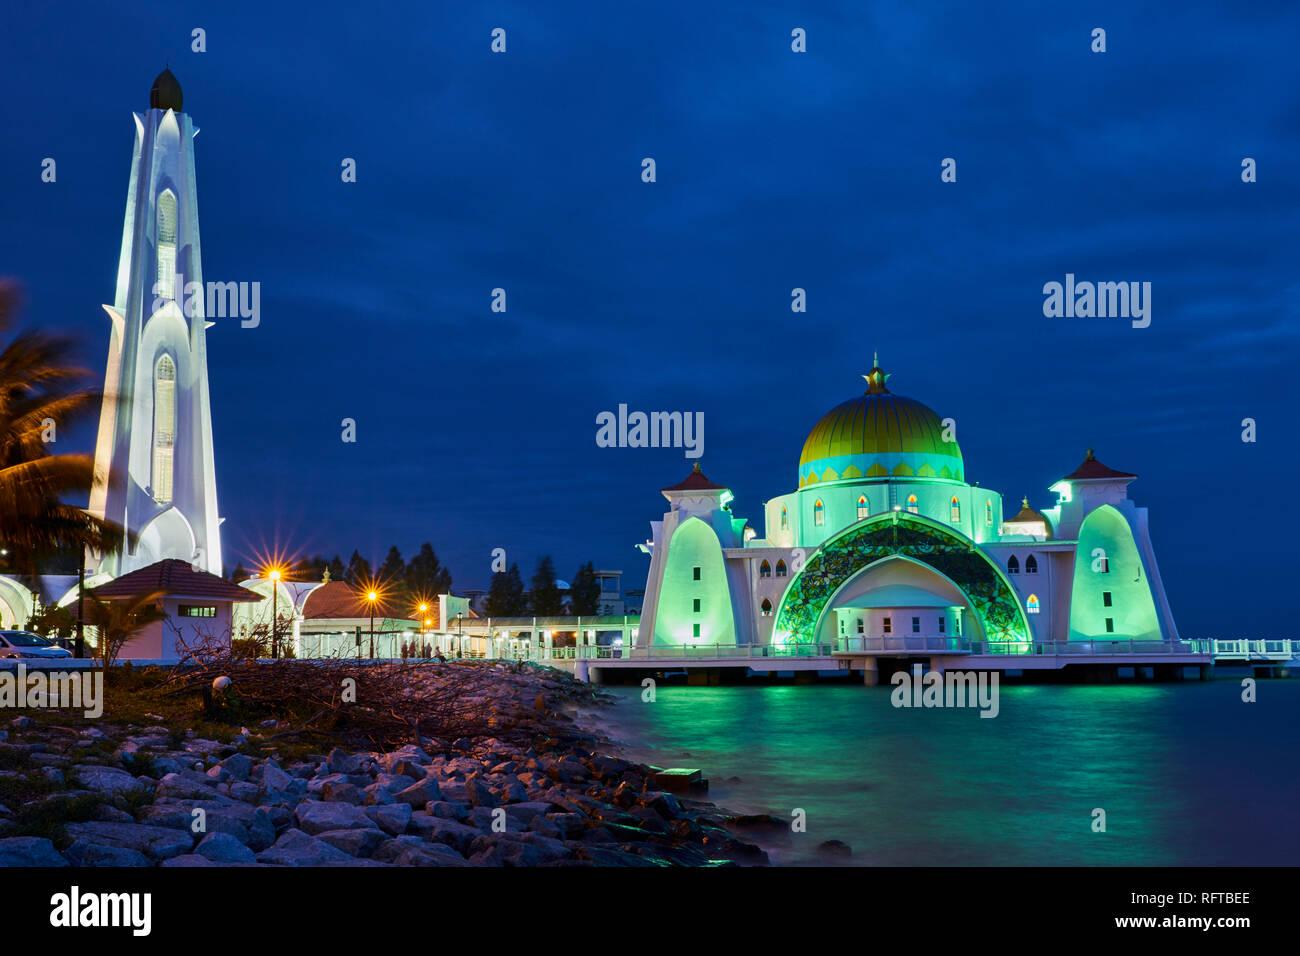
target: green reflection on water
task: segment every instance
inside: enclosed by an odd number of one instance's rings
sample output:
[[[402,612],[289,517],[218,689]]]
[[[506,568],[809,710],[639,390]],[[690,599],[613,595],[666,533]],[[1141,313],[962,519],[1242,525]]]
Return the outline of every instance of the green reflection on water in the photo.
[[[711,782],[710,799],[735,809],[788,816],[796,807],[807,811],[808,831],[787,850],[772,848],[780,862],[813,862],[812,848],[823,840],[840,839],[854,847],[854,864],[923,865],[1198,865],[1299,862],[1300,844],[1290,798],[1300,786],[1292,734],[1300,696],[1296,681],[1265,681],[1259,704],[1243,704],[1235,681],[1202,683],[1002,687],[999,717],[983,720],[974,709],[908,709],[891,707],[889,689],[853,686],[659,687],[655,704],[640,703],[639,689],[613,688],[622,699],[610,716],[612,735],[633,743],[632,753],[651,762],[702,767]],[[1280,821],[1283,832],[1261,841],[1254,815],[1263,812]],[[1092,832],[1093,808],[1106,810],[1107,832]]]

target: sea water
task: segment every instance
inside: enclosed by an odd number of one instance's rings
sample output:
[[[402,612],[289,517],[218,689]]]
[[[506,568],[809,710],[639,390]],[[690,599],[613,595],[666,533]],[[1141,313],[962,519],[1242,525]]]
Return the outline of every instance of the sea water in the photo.
[[[806,820],[806,831],[775,842],[760,839],[778,864],[835,863],[815,851],[823,840],[850,844],[852,865],[1294,865],[1300,863],[1300,680],[1259,680],[1255,703],[1244,702],[1239,680],[1202,682],[1002,686],[998,717],[982,720],[977,709],[904,709],[891,706],[891,688],[825,684],[710,687],[659,686],[649,703],[640,687],[608,687],[618,701],[599,716],[605,731],[628,755],[658,766],[698,767],[711,782],[707,799],[733,810]]]

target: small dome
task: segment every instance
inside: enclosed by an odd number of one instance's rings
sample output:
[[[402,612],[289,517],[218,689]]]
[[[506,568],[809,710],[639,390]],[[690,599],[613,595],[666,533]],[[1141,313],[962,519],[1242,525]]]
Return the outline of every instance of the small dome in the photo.
[[[164,69],[154,81],[150,95],[150,108],[165,110],[170,109],[178,112],[182,111],[183,99],[182,92],[179,82],[169,69]]]
[[[800,458],[800,487],[829,480],[895,477],[963,480],[963,461],[957,441],[945,441],[945,426],[938,415],[920,402],[891,393],[886,386],[887,375],[876,364],[866,376],[869,391],[828,411],[809,433]]]

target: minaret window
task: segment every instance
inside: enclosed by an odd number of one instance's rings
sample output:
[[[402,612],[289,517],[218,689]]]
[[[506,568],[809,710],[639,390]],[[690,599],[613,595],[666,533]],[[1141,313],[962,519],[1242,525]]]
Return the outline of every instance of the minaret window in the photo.
[[[1007,569],[1009,574],[1018,574],[1020,570],[1020,565],[1018,560],[1015,555],[1011,555],[1008,559],[1007,564]]]
[[[778,560],[775,570],[775,576],[779,578],[783,578],[787,577],[787,566],[784,560]]]
[[[175,300],[175,293],[176,240],[177,234],[177,211],[175,195],[169,190],[165,190],[159,197],[158,203],[157,242],[157,279],[156,294],[159,298]]]
[[[770,578],[772,571],[771,566],[767,560],[763,560],[760,566],[759,571],[760,578]]]
[[[786,507],[782,507],[780,518],[780,527],[782,531],[788,530],[788,516]]]
[[[915,494],[908,495],[907,504],[907,511],[914,514],[919,514],[918,500]]]
[[[993,522],[991,501],[986,501],[985,510],[986,508],[986,525],[991,526]]]
[[[959,500],[956,496],[952,496],[950,504],[950,515],[952,523],[959,523],[961,519],[961,510]]]
[[[1035,556],[1029,555],[1026,559],[1024,569],[1026,574],[1036,574],[1038,571],[1038,566]]]
[[[864,495],[861,494],[857,502],[857,519],[862,520],[869,517],[869,506],[868,508],[867,500]]]
[[[814,524],[817,526],[823,526],[825,522],[824,505],[822,501],[819,498],[814,505]]]
[[[152,486],[154,499],[160,503],[170,503],[172,498],[173,464],[176,413],[175,390],[176,369],[172,358],[164,353],[158,360],[155,367],[154,386],[154,405]]]

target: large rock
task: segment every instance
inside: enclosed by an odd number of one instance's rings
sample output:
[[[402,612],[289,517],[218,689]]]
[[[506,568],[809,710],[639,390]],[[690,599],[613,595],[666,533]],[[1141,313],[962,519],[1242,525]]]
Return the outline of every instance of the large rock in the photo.
[[[411,806],[405,803],[395,803],[393,804],[370,806],[365,809],[365,813],[385,832],[393,836],[404,833],[413,815],[413,810]]]
[[[256,859],[254,852],[230,834],[219,832],[210,832],[197,846],[195,853],[215,862],[228,863],[253,863]]]
[[[415,832],[429,840],[448,845],[464,855],[475,837],[482,835],[482,830],[452,820],[433,816],[423,812],[418,812],[413,814],[410,826]]]
[[[359,806],[365,802],[366,795],[360,788],[353,784],[344,782],[331,782],[326,783],[322,786],[320,796],[324,802],[346,803]]]
[[[214,781],[203,774],[190,770],[184,770],[163,775],[155,791],[159,797],[170,797],[185,800],[201,800],[217,798],[229,800],[217,794]]]
[[[425,779],[392,795],[397,802],[404,803],[420,809],[430,802],[442,801],[444,795],[436,779],[432,778]]]
[[[0,867],[65,867],[70,864],[55,850],[53,843],[48,839],[29,836],[0,839]]]
[[[354,774],[360,772],[361,764],[359,758],[346,752],[339,748],[334,748],[329,754],[327,760],[328,769],[331,773]]]
[[[294,828],[290,828],[281,835],[274,845],[258,854],[257,861],[264,863],[285,866],[318,866],[352,861],[353,857],[334,846]]]
[[[368,816],[362,808],[349,804],[312,801],[304,801],[295,808],[294,815],[299,828],[309,836],[332,830],[367,828],[378,828],[378,824]]]
[[[222,761],[221,765],[235,781],[247,781],[255,763],[252,758],[244,754],[235,754]]]
[[[134,823],[91,822],[73,823],[66,826],[67,835],[74,841],[82,840],[88,843],[134,850],[156,860],[162,860],[188,852],[193,848],[194,840],[188,832],[163,827]]]
[[[481,780],[477,774],[473,774],[465,779],[465,788],[470,803],[477,807],[495,807],[498,801],[495,795],[487,785]]]
[[[369,857],[383,844],[389,839],[383,831],[375,829],[351,829],[326,831],[317,835],[318,839],[343,851],[352,857],[363,858]]]
[[[73,767],[71,772],[85,789],[108,794],[124,794],[142,792],[146,787],[128,772],[117,768],[92,765],[78,765]]]
[[[154,865],[153,861],[138,850],[117,846],[111,846],[92,843],[82,840],[76,840],[65,852],[66,858],[78,867],[150,867]]]

